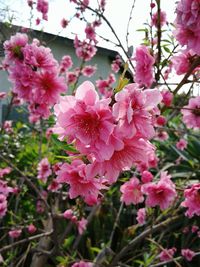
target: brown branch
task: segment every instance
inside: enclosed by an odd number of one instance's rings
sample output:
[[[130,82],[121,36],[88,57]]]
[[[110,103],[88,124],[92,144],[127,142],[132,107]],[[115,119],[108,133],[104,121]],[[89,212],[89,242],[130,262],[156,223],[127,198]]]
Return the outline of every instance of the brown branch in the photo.
[[[168,219],[163,222],[162,222],[147,229],[139,235],[136,237],[131,241],[120,251],[117,254],[113,259],[110,265],[110,267],[112,266],[116,266],[116,265],[121,258],[122,258],[139,243],[143,240],[150,234],[151,234],[155,233],[159,231],[164,227],[166,227],[172,223],[178,221],[176,220],[180,219],[180,216],[176,216],[172,218],[170,218]]]
[[[11,167],[18,172],[25,181],[30,187],[31,188],[32,188],[41,199],[44,203],[45,205],[48,209],[49,211],[50,209],[50,208],[47,202],[44,198],[41,193],[32,181],[20,170],[12,163],[4,157],[1,155],[0,154],[0,159],[2,159],[4,161]]]
[[[0,253],[1,253],[10,249],[17,246],[22,244],[28,242],[38,239],[40,239],[42,237],[49,236],[51,235],[53,231],[48,231],[50,232],[47,232],[40,234],[34,236],[28,237],[24,239],[17,241],[16,242],[9,245],[5,246],[2,248],[0,248]]]

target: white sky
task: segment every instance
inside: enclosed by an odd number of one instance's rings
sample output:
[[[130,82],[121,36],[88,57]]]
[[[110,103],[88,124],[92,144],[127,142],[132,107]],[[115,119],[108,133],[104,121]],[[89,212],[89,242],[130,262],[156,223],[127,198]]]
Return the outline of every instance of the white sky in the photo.
[[[127,24],[130,12],[131,7],[134,0],[107,0],[106,11],[105,15],[111,23],[123,44],[126,45],[126,34]],[[59,33],[61,29],[60,22],[62,18],[70,19],[73,13],[74,9],[73,10],[74,5],[67,0],[49,0],[49,21],[41,24],[44,26],[44,31],[50,32],[55,34]],[[143,27],[142,24],[150,18],[149,11],[150,0],[136,0],[135,7],[133,13],[133,18],[131,21],[130,26],[129,45],[133,45],[135,47],[140,43],[142,38],[144,37],[144,33],[136,32],[136,30]],[[9,0],[5,1],[2,1],[12,9],[16,11],[17,23],[15,20],[15,23],[25,26],[30,26],[30,9],[27,4],[25,0]],[[68,28],[61,32],[61,35],[68,37],[73,39],[75,32],[79,34],[84,31],[84,25],[86,24],[82,24],[76,19],[74,19]],[[168,22],[173,22],[175,17],[174,13],[175,7],[175,0],[164,0],[160,2],[162,8],[167,14],[167,18]],[[101,35],[114,41],[116,41],[111,31],[106,27],[101,26],[101,27],[98,31]],[[102,40],[98,45],[112,49],[116,49],[113,45],[108,43]],[[90,4],[96,4],[97,0],[90,0]],[[32,27],[36,28],[35,27],[35,17],[32,21]],[[40,25],[37,29],[41,30],[42,26]]]

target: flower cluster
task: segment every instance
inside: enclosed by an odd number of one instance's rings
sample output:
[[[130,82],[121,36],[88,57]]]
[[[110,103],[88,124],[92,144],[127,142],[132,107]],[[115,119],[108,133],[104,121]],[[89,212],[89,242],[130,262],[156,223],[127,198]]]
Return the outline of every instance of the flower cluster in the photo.
[[[58,181],[62,183],[66,183],[70,185],[69,195],[71,199],[81,195],[86,203],[91,205],[97,202],[100,195],[99,191],[105,188],[105,184],[111,184],[116,181],[121,171],[130,169],[134,165],[142,163],[147,164],[150,158],[154,153],[154,147],[148,140],[154,136],[153,121],[154,114],[153,110],[162,99],[161,94],[155,89],[142,91],[136,84],[131,84],[127,86],[120,92],[115,95],[115,104],[111,105],[111,98],[100,99],[92,83],[90,82],[85,82],[78,87],[75,96],[67,96],[61,97],[59,104],[56,104],[54,109],[57,120],[56,124],[54,128],[54,133],[58,134],[61,141],[66,139],[71,143],[73,142],[80,153],[86,155],[89,165],[80,160],[74,160],[71,165],[67,164],[63,164],[58,174]]]
[[[66,86],[63,79],[58,76],[58,64],[52,54],[50,49],[40,45],[39,40],[33,40],[32,44],[28,44],[28,35],[17,33],[16,35],[11,37],[12,38],[4,43],[5,55],[5,59],[4,63],[7,65],[7,69],[9,73],[9,80],[14,84],[13,91],[19,97],[28,102],[31,115],[30,119],[33,121],[37,121],[41,117],[47,118],[50,114],[50,109],[58,100],[60,94],[66,91]]]
[[[143,45],[136,49],[135,59],[136,63],[135,74],[135,82],[139,84],[141,86],[143,86],[150,87],[154,80],[153,75],[153,66],[155,62],[155,60],[153,56],[150,53],[147,47]]]
[[[193,0],[182,0],[178,2],[178,3],[176,11],[177,15],[175,22],[175,28],[176,26],[175,34],[176,38],[182,46],[186,45],[188,50],[193,50],[193,52],[199,55],[200,55],[200,48],[199,44],[200,38],[200,8],[199,1]]]

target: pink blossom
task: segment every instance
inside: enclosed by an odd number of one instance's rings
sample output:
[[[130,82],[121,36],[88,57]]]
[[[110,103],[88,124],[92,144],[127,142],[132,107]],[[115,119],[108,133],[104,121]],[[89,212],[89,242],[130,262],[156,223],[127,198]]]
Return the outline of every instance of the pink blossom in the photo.
[[[147,164],[148,163],[149,155],[154,152],[154,146],[147,141],[141,138],[135,137],[131,139],[123,139],[123,146],[119,149],[114,151],[113,155],[112,156],[109,160],[105,160],[104,162],[99,162],[95,161],[92,166],[94,170],[98,173],[103,176],[104,174],[109,184],[110,184],[114,183],[117,179],[121,171],[130,169],[134,164],[146,163]]]
[[[191,233],[196,233],[199,229],[199,228],[197,225],[193,225],[191,231],[193,232]]]
[[[0,194],[2,194],[6,196],[7,197],[9,193],[12,193],[13,192],[13,188],[8,186],[6,181],[4,181],[0,179]]]
[[[191,64],[189,58],[190,60],[191,55],[186,51],[181,51],[183,52],[179,54],[172,57],[171,62],[172,60],[172,66],[173,66],[175,70],[177,75],[181,75],[187,73],[188,70]]]
[[[174,247],[169,249],[164,249],[159,255],[160,261],[168,261],[173,258],[175,251],[176,253],[176,248]]]
[[[86,38],[90,40],[96,41],[96,35],[94,26],[90,24],[87,24],[86,29],[85,27]]]
[[[185,139],[181,139],[176,143],[176,147],[180,150],[184,150],[187,146],[188,143],[187,142]]]
[[[62,28],[66,28],[67,27],[69,22],[68,23],[68,19],[67,21],[64,17],[61,21],[61,26]]]
[[[70,185],[69,193],[69,197],[72,199],[77,197],[79,196],[83,197],[85,202],[89,205],[93,205],[97,203],[100,192],[100,190],[105,187],[101,184],[101,180],[95,178],[91,176],[89,171],[87,165],[83,163],[83,161],[77,159],[72,162],[71,165],[64,163],[61,168],[57,173],[57,179],[58,183],[66,183]]]
[[[136,63],[135,74],[135,82],[142,86],[150,87],[154,80],[153,75],[153,66],[155,62],[155,60],[153,56],[152,57],[147,47],[143,45],[143,46],[138,47],[136,50],[135,59]]]
[[[51,105],[55,104],[58,101],[60,94],[66,92],[67,88],[62,77],[58,77],[55,72],[46,72],[48,71],[41,73],[36,75],[34,81],[33,80],[34,94],[34,102],[38,104],[42,104]]]
[[[7,97],[7,93],[5,92],[0,92],[0,100],[1,100]]]
[[[160,25],[161,27],[165,25],[166,21],[166,12],[162,11],[160,13]],[[157,12],[153,14],[152,19],[152,23],[151,21],[152,26],[158,27],[158,14]]]
[[[188,50],[191,49],[197,54],[199,55],[200,53],[199,43],[200,41],[200,30],[199,32],[200,24],[200,10],[199,1],[193,0],[180,0],[177,5],[176,12],[177,14],[175,22],[175,27],[176,29],[174,33],[176,38],[182,46],[186,45]]]
[[[25,34],[17,33],[16,35],[12,36],[11,36],[10,40],[8,40],[4,42],[4,46],[6,58],[7,61],[8,59],[8,62],[13,60],[15,61],[19,61],[23,60],[23,56],[22,49],[28,42],[28,36]]]
[[[110,99],[99,100],[99,97],[92,83],[88,82],[84,82],[77,90],[75,96],[66,96],[62,98],[60,103],[55,106],[55,113],[57,118],[57,122],[55,127],[54,132],[59,134],[62,140],[67,135],[69,142],[75,141],[78,149],[81,153],[87,154],[92,154],[100,161],[110,158],[114,152],[115,146],[113,142],[112,134],[115,126],[114,123],[114,119],[112,115],[110,107],[109,108]]]
[[[69,85],[74,84],[77,80],[78,76],[76,72],[67,72],[66,76],[67,82]]]
[[[163,210],[168,208],[176,196],[175,184],[170,180],[170,176],[165,172],[161,172],[161,177],[158,183],[153,183],[153,182],[142,185],[142,192],[147,195],[146,204],[149,207],[154,207],[158,205]]]
[[[60,64],[60,71],[61,73],[66,71],[72,67],[73,65],[73,63],[71,57],[68,55],[64,56],[63,56],[61,61]]]
[[[146,216],[146,212],[145,208],[141,208],[137,211],[137,215],[136,219],[138,222],[138,224],[143,225],[145,222]]]
[[[164,126],[166,123],[166,118],[163,116],[158,116],[156,119],[156,124],[159,126]]]
[[[63,213],[63,217],[66,219],[71,219],[72,218],[74,214],[72,209],[68,209]]]
[[[196,129],[200,128],[200,96],[196,96],[198,97],[192,98],[190,99],[188,105],[184,106],[181,112],[183,115],[183,121],[186,125],[188,128],[192,128]]]
[[[10,73],[9,80],[14,84],[13,91],[13,92],[17,94],[19,98],[23,98],[23,99],[28,101],[33,98],[32,97],[33,90],[32,92],[33,81],[35,77],[36,74],[31,68],[24,64],[16,64],[18,65],[11,66],[9,69],[9,75]]]
[[[166,131],[162,130],[157,130],[156,135],[154,139],[157,140],[164,141],[168,139],[169,137],[168,133]]]
[[[7,168],[2,168],[4,169],[0,168],[0,178],[1,178],[10,173],[12,170],[10,167],[5,167]]]
[[[153,137],[155,133],[153,126],[153,120],[152,122],[153,117],[151,112],[158,104],[161,101],[162,97],[160,93],[157,89],[149,89],[143,91],[135,84],[130,84],[121,91],[115,95],[116,102],[113,107],[113,113],[115,117],[119,122],[120,131],[124,133],[125,137],[132,138],[135,134],[139,135],[144,138],[148,138],[149,139]]]
[[[151,172],[145,170],[145,171],[142,172],[142,178],[141,178],[143,183],[148,183],[152,181],[153,180],[153,176]]]
[[[1,193],[0,194],[0,218],[4,217],[7,211],[7,200],[5,195]]]
[[[52,192],[54,192],[58,191],[61,187],[61,186],[57,181],[55,178],[51,183],[51,185],[50,183],[47,189]]]
[[[141,191],[141,186],[140,182],[136,177],[132,177],[130,180],[130,181],[125,182],[120,188],[122,195],[120,199],[123,203],[124,201],[126,205],[135,204],[136,204],[140,203],[144,201],[144,199],[143,195]]]
[[[167,89],[163,89],[161,93],[163,98],[162,101],[165,105],[165,106],[169,107],[167,106],[170,106],[173,100],[173,94],[169,91]]]
[[[34,4],[33,0],[27,0],[27,2],[28,6],[32,8],[33,6],[33,2]]]
[[[12,125],[12,121],[10,120],[6,120],[5,122],[4,120],[3,127],[4,131],[8,133],[12,133],[13,132]]]
[[[185,200],[181,203],[181,206],[188,208],[188,209],[185,214],[190,218],[194,216],[196,214],[198,216],[200,216],[200,183],[198,184],[193,184],[191,187],[191,188],[185,190],[184,193]]]
[[[47,0],[37,0],[37,7],[36,7],[39,12],[41,12],[44,20],[48,20],[47,15],[49,7],[48,2]]]
[[[111,65],[111,68],[113,72],[117,73],[120,69],[121,63],[122,65],[122,61],[120,57],[120,56],[117,55],[115,59],[115,61],[114,59]]]
[[[181,251],[181,255],[188,261],[192,261],[193,257],[195,256],[195,252],[189,249],[182,249]]]
[[[91,77],[93,74],[94,76],[95,71],[96,73],[97,67],[95,66],[88,65],[86,66],[82,69],[82,73],[84,76]]]
[[[51,169],[50,164],[47,158],[43,158],[39,163],[37,168],[38,172],[38,176],[37,177],[45,183],[46,183],[48,177],[52,174],[52,170]]]
[[[75,263],[70,267],[93,267],[94,266],[93,263],[82,261],[80,261]]]
[[[35,233],[37,230],[38,229],[34,226],[36,225],[30,224],[28,227],[28,232],[31,234]]]
[[[81,236],[86,229],[87,225],[88,222],[87,219],[83,218],[81,220],[77,222],[78,231]]]
[[[25,64],[29,65],[30,66],[34,69],[37,70],[38,68],[42,70],[50,71],[56,71],[58,64],[56,60],[54,58],[52,53],[51,52],[50,48],[47,48],[43,46],[39,46],[39,41],[37,40],[33,40],[35,41],[31,44],[27,44],[22,50]]]
[[[8,232],[9,236],[13,238],[17,238],[21,235],[22,231],[21,229],[15,229],[13,230],[12,230]]]
[[[87,42],[86,40],[82,41],[79,40],[77,36],[76,36],[74,40],[74,46],[76,50],[76,53],[77,57],[86,61],[87,61],[91,60],[94,56],[96,54],[97,50],[94,45],[91,44],[91,42]]]

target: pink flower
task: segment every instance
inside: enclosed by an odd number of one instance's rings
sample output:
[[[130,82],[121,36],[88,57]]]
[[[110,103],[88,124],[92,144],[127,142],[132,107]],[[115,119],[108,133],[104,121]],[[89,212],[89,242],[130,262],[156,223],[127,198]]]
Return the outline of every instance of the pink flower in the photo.
[[[95,29],[91,24],[87,24],[86,29],[85,27],[86,38],[90,40],[96,41],[96,36]]]
[[[163,89],[161,93],[163,98],[162,101],[165,105],[165,106],[169,107],[167,106],[170,106],[173,100],[173,94],[169,91],[167,89]]]
[[[93,74],[94,76],[94,72],[95,73],[97,69],[96,66],[86,65],[88,66],[86,66],[82,69],[82,73],[84,76],[91,77]]]
[[[5,195],[1,193],[0,194],[0,218],[4,217],[7,211],[7,200]]]
[[[74,214],[72,209],[68,209],[63,213],[63,217],[66,219],[71,219],[72,218]]]
[[[73,63],[71,57],[68,55],[64,56],[63,56],[61,61],[60,64],[60,71],[61,73],[66,71],[72,67],[73,65]]]
[[[77,81],[78,75],[76,72],[67,72],[66,79],[67,79],[67,83],[70,85],[75,83]]]
[[[141,186],[140,182],[136,177],[133,177],[129,180],[131,181],[125,182],[120,188],[120,192],[121,190],[122,195],[120,199],[123,203],[124,201],[126,205],[130,205],[131,203],[136,204],[140,203],[144,201],[144,199],[143,195],[141,191]]]
[[[48,19],[47,16],[49,5],[48,6],[48,1],[46,0],[37,0],[37,7],[36,7],[38,11],[42,13],[43,19],[46,20]]]
[[[7,61],[8,59],[8,62],[13,60],[15,61],[19,61],[23,60],[23,56],[22,49],[28,42],[28,36],[25,34],[17,33],[16,35],[12,36],[11,36],[10,40],[8,40],[4,42],[4,46],[6,58]]]
[[[168,261],[173,258],[175,251],[176,253],[176,248],[174,247],[170,249],[164,249],[159,255],[160,261]]]
[[[200,183],[198,184],[193,184],[191,187],[191,188],[185,190],[184,193],[185,200],[181,203],[181,206],[188,208],[188,209],[185,214],[190,218],[194,216],[196,214],[198,216],[200,216]]]
[[[10,167],[5,167],[7,168],[2,168],[4,169],[0,168],[0,178],[2,178],[6,175],[10,173],[12,170]]]
[[[28,232],[31,234],[35,233],[37,230],[38,229],[34,226],[36,225],[30,224],[28,227]]]
[[[33,80],[34,92],[34,102],[38,104],[54,105],[58,100],[60,96],[60,94],[66,92],[67,88],[62,78],[57,76],[55,72],[46,72],[48,71],[41,73],[36,75],[34,81]]]
[[[142,192],[147,195],[146,204],[149,207],[154,207],[158,205],[163,210],[168,208],[176,196],[176,192],[174,183],[170,180],[170,176],[166,174],[168,173],[166,172],[161,172],[161,177],[158,183],[149,183],[142,185]]]
[[[161,27],[165,25],[164,24],[166,23],[166,12],[162,11],[160,13],[160,25]],[[153,14],[152,19],[152,24],[151,22],[152,26],[158,27],[158,14],[157,12]]]
[[[188,70],[191,64],[189,58],[190,60],[191,55],[186,51],[181,51],[183,52],[177,55],[178,56],[173,56],[171,60],[172,62],[172,66],[173,66],[175,70],[177,75],[181,75],[186,73]]]
[[[7,93],[5,92],[0,92],[0,100],[1,100],[7,97]]]
[[[183,115],[183,121],[186,125],[188,128],[192,128],[196,129],[200,128],[200,96],[196,96],[198,97],[192,98],[190,99],[188,105],[184,106],[181,112]]]
[[[87,223],[88,223],[87,219],[83,218],[81,220],[77,222],[77,224],[79,235],[82,235],[83,233],[86,229]]]
[[[67,27],[69,22],[68,23],[68,19],[67,21],[64,17],[61,21],[61,26],[62,28],[66,28]]]
[[[138,222],[138,224],[143,225],[145,222],[146,216],[146,212],[145,208],[141,208],[137,211],[137,215],[136,219]]]
[[[117,73],[120,69],[121,63],[122,65],[122,61],[120,57],[121,56],[116,56],[116,57],[115,61],[114,59],[111,65],[111,68],[113,72]]]
[[[154,80],[153,75],[153,66],[155,62],[155,60],[153,56],[151,56],[149,51],[147,47],[143,45],[143,46],[138,47],[136,50],[135,61],[136,59],[135,78],[135,82],[142,86],[150,87]]]
[[[142,178],[141,178],[143,183],[148,183],[152,181],[153,179],[153,174],[152,176],[151,172],[147,171],[143,171],[142,174]]]
[[[135,84],[130,84],[121,91],[115,95],[116,102],[113,107],[113,113],[115,117],[119,122],[120,131],[125,135],[125,137],[131,138],[137,134],[138,135],[144,138],[148,138],[149,139],[153,137],[155,133],[153,126],[153,116],[151,112],[158,104],[161,101],[162,97],[160,93],[157,89],[149,89],[143,91]]]
[[[55,192],[59,190],[61,186],[57,181],[57,180],[54,179],[48,187],[47,189],[50,191]]]
[[[71,267],[93,267],[94,266],[93,263],[82,261],[74,263]]]
[[[164,126],[166,123],[166,118],[163,116],[158,116],[156,119],[156,124],[159,126]]]
[[[177,15],[175,22],[175,27],[176,29],[174,33],[176,38],[182,46],[186,45],[188,50],[191,49],[197,54],[199,55],[200,53],[199,43],[200,41],[200,30],[199,32],[200,24],[200,8],[199,1],[195,0],[180,0],[178,3],[176,11]]]
[[[196,232],[200,229],[199,228],[197,225],[193,225],[191,230],[193,234],[194,233]]]
[[[43,46],[39,46],[39,42],[36,38],[32,44],[28,44],[22,49],[24,57],[24,63],[32,67],[32,69],[33,69],[37,70],[38,68],[42,70],[50,71],[51,72],[56,71],[58,64],[56,60],[54,58],[52,53],[51,52],[50,48],[47,48]]]
[[[5,120],[7,121],[4,121],[3,125],[3,129],[6,131],[4,132],[11,133],[13,132],[12,125],[12,121],[10,120]]]
[[[79,196],[83,197],[85,202],[89,205],[93,205],[97,203],[100,192],[100,190],[105,187],[101,184],[101,180],[93,177],[88,169],[87,165],[83,163],[83,161],[77,159],[72,162],[71,165],[64,163],[61,168],[57,173],[57,179],[58,183],[66,183],[70,185],[69,193],[69,197],[72,199],[77,197]]]
[[[38,179],[41,179],[45,184],[47,180],[47,179],[52,173],[51,169],[50,164],[47,158],[43,158],[39,163],[38,166],[37,171],[38,169]]]
[[[69,142],[75,141],[77,147],[80,152],[88,155],[91,154],[99,161],[110,158],[114,152],[115,146],[112,140],[112,134],[115,126],[114,123],[114,119],[112,115],[110,107],[109,108],[110,99],[99,100],[99,97],[92,83],[88,82],[84,82],[77,90],[75,96],[66,96],[62,98],[60,103],[55,106],[55,113],[57,118],[57,122],[53,132],[60,134],[60,139],[62,139],[67,135]]]
[[[9,236],[13,238],[17,238],[21,235],[22,231],[21,229],[14,229],[16,230],[12,230],[8,232]]]
[[[92,59],[96,53],[97,51],[97,50],[94,45],[91,44],[91,42],[83,41],[78,40],[77,35],[74,40],[74,46],[76,50],[76,54],[78,58],[85,60],[83,61],[88,61]]]
[[[193,257],[195,256],[195,252],[189,249],[182,249],[181,251],[181,255],[188,261],[192,261]]]
[[[117,150],[115,150],[112,156],[109,160],[105,160],[104,162],[99,162],[95,161],[92,165],[93,169],[102,176],[104,175],[108,182],[110,184],[114,183],[117,179],[121,171],[130,169],[134,164],[147,163],[148,163],[149,155],[154,152],[154,146],[147,141],[141,138],[135,137],[131,139],[123,139],[123,146]]]
[[[176,147],[180,150],[184,150],[187,146],[188,143],[187,142],[185,139],[181,139],[176,143]]]
[[[156,135],[154,139],[157,140],[164,141],[168,139],[169,137],[168,133],[166,131],[162,130],[157,130]]]

